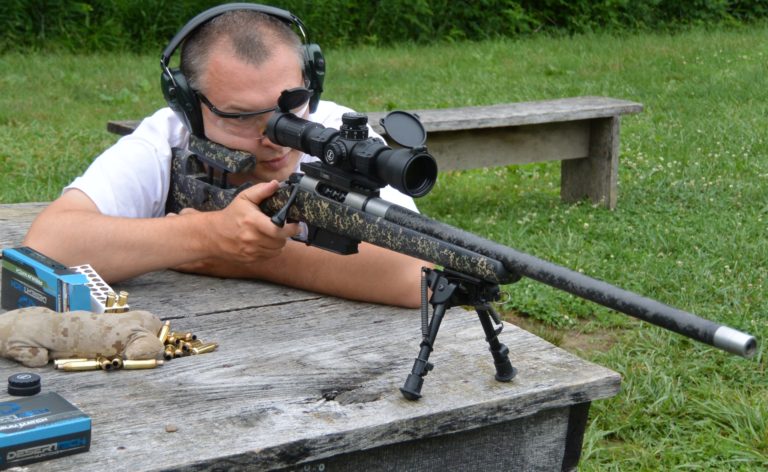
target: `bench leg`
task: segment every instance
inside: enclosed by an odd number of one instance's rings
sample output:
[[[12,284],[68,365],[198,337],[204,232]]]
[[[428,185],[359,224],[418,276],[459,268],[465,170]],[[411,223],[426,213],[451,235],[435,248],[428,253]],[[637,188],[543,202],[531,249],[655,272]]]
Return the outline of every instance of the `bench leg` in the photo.
[[[592,120],[590,124],[589,156],[583,159],[563,160],[561,166],[561,199],[567,203],[572,203],[588,197],[593,203],[600,204],[609,209],[615,209],[617,201],[618,163],[620,118],[617,116]]]

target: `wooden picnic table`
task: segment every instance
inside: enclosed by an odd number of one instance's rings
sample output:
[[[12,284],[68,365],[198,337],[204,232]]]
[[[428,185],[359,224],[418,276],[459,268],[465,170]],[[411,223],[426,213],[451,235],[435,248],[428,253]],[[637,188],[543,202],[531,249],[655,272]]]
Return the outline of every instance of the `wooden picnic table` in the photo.
[[[91,416],[93,425],[91,451],[34,464],[35,471],[257,470],[574,470],[578,464],[590,401],[613,397],[620,388],[619,374],[574,356],[507,322],[499,339],[508,346],[518,376],[510,383],[495,382],[492,361],[476,314],[455,308],[446,315],[431,359],[436,367],[425,379],[420,401],[405,400],[399,391],[412,366],[421,337],[418,311],[348,301],[255,281],[223,279],[160,270],[112,287],[128,291],[131,308],[151,311],[178,330],[191,331],[203,339],[220,343],[214,353],[173,359],[155,370],[63,372],[50,367],[31,369],[6,359],[0,359],[0,379],[25,370],[41,374],[44,392],[56,392]],[[18,247],[29,225],[44,203],[0,205],[0,248]],[[2,390],[0,402],[10,397]]]

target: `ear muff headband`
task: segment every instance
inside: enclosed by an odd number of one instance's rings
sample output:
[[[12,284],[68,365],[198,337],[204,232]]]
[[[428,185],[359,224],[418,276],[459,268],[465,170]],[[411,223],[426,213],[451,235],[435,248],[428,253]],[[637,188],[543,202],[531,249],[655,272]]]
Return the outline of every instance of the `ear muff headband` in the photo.
[[[200,104],[196,95],[189,85],[180,68],[170,69],[169,65],[171,57],[176,50],[189,35],[201,25],[226,12],[237,10],[247,10],[259,12],[276,18],[289,25],[295,26],[299,31],[302,37],[304,57],[303,69],[305,76],[309,81],[309,88],[314,91],[310,101],[310,112],[315,112],[322,92],[325,73],[325,60],[319,45],[309,42],[307,31],[305,26],[299,18],[285,10],[270,6],[247,3],[230,3],[217,6],[198,14],[179,30],[162,52],[161,61],[161,86],[165,99],[169,105],[176,113],[191,133],[200,137],[204,137],[204,131]]]

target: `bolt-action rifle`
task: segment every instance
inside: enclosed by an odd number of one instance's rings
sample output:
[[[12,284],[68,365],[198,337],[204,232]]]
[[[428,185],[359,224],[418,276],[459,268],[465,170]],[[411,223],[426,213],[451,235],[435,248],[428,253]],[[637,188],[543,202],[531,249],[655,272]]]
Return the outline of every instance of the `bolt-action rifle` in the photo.
[[[293,220],[307,225],[305,243],[342,254],[353,254],[362,241],[437,264],[440,269],[424,269],[422,280],[422,339],[418,355],[401,391],[406,398],[413,400],[420,398],[423,379],[433,367],[429,360],[444,313],[453,306],[473,306],[480,320],[494,360],[497,381],[511,381],[517,374],[509,359],[509,349],[497,339],[503,326],[491,303],[500,299],[499,285],[512,283],[526,277],[740,356],[751,357],[758,344],[753,336],[631,292],[431,219],[379,198],[379,190],[387,184],[414,198],[427,195],[437,179],[437,164],[425,147],[426,133],[416,116],[403,112],[392,112],[381,123],[390,138],[402,147],[395,149],[387,146],[380,139],[368,137],[366,116],[358,113],[345,114],[339,131],[308,121],[286,112],[277,111],[266,126],[269,141],[319,157],[321,161],[301,164],[302,173],[293,174],[274,195],[259,205],[277,226]],[[247,172],[255,162],[253,155],[229,149],[192,136],[189,150],[176,149],[173,161],[171,190],[166,210],[176,212],[185,207],[207,210],[223,209],[247,185],[232,187],[227,184],[227,174]],[[427,303],[433,307],[431,319]]]

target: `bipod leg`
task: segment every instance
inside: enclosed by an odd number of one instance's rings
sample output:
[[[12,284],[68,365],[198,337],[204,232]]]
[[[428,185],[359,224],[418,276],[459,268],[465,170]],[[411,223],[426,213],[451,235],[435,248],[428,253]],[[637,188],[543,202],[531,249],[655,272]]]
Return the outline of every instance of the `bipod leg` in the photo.
[[[496,370],[495,380],[503,382],[510,382],[516,375],[517,369],[513,367],[509,358],[509,350],[507,346],[499,341],[498,334],[502,332],[503,326],[498,315],[490,305],[484,304],[475,307],[477,313],[486,336],[486,340],[489,345],[489,349],[493,357]],[[492,320],[497,326],[496,328]]]
[[[423,379],[434,366],[427,361],[431,353],[443,318],[448,308],[452,308],[449,302],[458,285],[451,282],[438,271],[429,271],[427,278],[433,291],[430,301],[434,308],[433,315],[421,342],[419,355],[415,360],[414,365],[403,386],[400,390],[404,397],[409,400],[418,400],[421,396],[420,392],[423,384]]]

